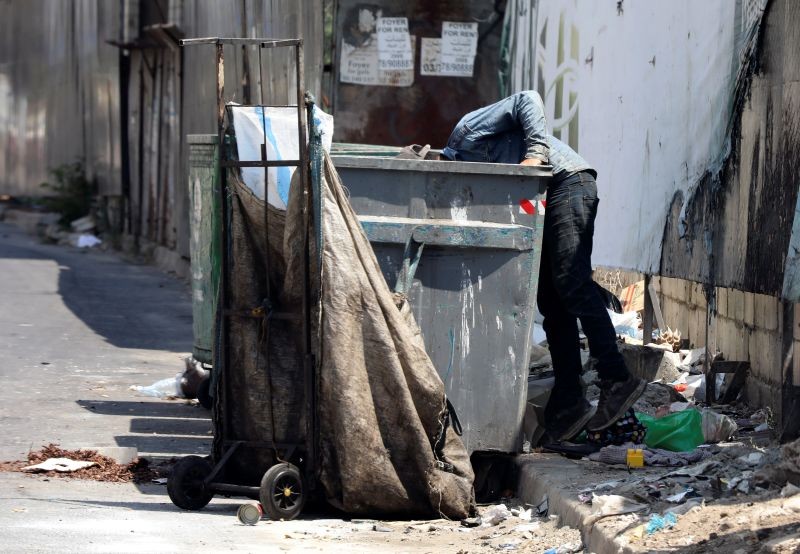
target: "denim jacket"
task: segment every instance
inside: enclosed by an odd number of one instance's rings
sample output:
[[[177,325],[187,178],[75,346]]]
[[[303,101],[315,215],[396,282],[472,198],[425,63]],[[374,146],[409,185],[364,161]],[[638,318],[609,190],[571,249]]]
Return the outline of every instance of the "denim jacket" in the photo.
[[[552,165],[554,176],[561,178],[586,170],[596,177],[596,171],[570,147],[546,132],[546,122],[542,99],[536,91],[525,91],[513,95],[493,104],[466,114],[454,128],[442,153],[450,160],[517,164],[526,158],[535,158]]]

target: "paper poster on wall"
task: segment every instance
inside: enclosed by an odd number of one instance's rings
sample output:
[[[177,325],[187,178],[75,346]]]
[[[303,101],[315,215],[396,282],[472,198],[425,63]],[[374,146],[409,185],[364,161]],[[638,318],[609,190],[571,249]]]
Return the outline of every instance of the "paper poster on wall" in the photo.
[[[408,26],[408,19],[404,17],[396,17],[390,18],[378,17],[376,25],[378,60],[378,69],[391,71],[408,70],[413,70],[414,60]]]
[[[413,85],[414,79],[413,65],[408,70],[383,70],[379,68],[379,52],[377,42],[374,36],[361,46],[355,46],[343,41],[341,47],[341,52],[339,72],[339,80],[343,83],[362,85],[407,87]],[[414,54],[414,37],[411,37],[412,48],[411,53],[412,61]]]
[[[474,61],[477,50],[478,34],[478,23],[449,22],[445,21],[442,25],[442,34],[440,46],[441,50],[441,75],[448,76],[472,76],[474,71]]]

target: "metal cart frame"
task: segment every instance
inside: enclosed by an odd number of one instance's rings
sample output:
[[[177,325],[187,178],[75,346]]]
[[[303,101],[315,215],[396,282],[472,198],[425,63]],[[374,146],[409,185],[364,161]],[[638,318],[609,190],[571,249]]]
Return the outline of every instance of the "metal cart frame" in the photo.
[[[319,130],[313,127],[313,99],[304,89],[303,39],[227,38],[212,37],[180,40],[181,46],[211,45],[215,48],[217,117],[219,153],[217,170],[220,177],[220,206],[225,222],[221,227],[221,266],[219,300],[217,318],[217,336],[219,355],[215,355],[214,373],[224,374],[228,365],[228,331],[230,318],[261,318],[267,328],[274,322],[300,321],[302,332],[302,356],[303,360],[305,425],[303,443],[277,443],[273,420],[271,440],[250,441],[228,440],[231,435],[227,387],[221,387],[221,416],[222,454],[212,466],[207,459],[196,456],[186,457],[177,464],[168,483],[170,496],[175,504],[186,509],[200,509],[208,503],[215,493],[260,498],[264,509],[273,518],[291,519],[301,511],[306,498],[317,486],[317,452],[318,428],[316,410],[316,370],[312,352],[310,258],[309,226],[305,225],[303,277],[302,314],[275,311],[269,281],[269,219],[268,168],[282,166],[297,166],[302,183],[308,183],[313,174],[311,189],[313,201],[304,203],[303,214],[308,222],[310,215],[318,219],[320,203],[319,188],[320,165],[309,160],[322,154]],[[232,121],[232,113],[225,104],[224,49],[225,45],[237,47],[258,47],[260,78],[262,74],[261,53],[263,49],[294,48],[297,106],[249,105],[255,107],[297,108],[299,160],[268,160],[265,134],[260,160],[242,161],[233,158],[225,141],[226,115],[228,123]],[[227,168],[255,168],[264,168],[265,176],[264,198],[266,294],[260,307],[246,312],[232,310],[229,305],[229,273],[231,269],[231,248],[227,219],[229,215],[229,191],[226,175]],[[241,447],[271,449],[279,463],[266,470],[260,486],[250,486],[223,482],[218,479],[226,465]],[[272,395],[272,379],[269,356],[266,356],[266,371],[270,385],[270,402]],[[310,146],[312,157],[306,148],[308,129],[311,136]],[[271,333],[266,331],[267,350]],[[263,78],[260,98],[264,102]],[[314,213],[307,214],[310,204]]]

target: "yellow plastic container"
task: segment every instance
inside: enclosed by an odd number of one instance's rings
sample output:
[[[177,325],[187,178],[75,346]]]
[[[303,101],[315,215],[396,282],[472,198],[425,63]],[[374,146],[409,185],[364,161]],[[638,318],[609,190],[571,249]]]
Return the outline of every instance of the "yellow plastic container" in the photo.
[[[639,449],[627,449],[627,467],[644,467],[644,461],[643,450]]]

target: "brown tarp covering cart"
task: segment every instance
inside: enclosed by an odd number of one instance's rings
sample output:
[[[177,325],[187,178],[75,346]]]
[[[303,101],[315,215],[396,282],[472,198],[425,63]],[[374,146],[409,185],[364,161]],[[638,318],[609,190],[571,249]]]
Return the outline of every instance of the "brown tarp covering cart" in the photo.
[[[312,293],[317,300],[313,312],[317,382],[316,414],[302,414],[303,396],[300,334],[287,322],[279,332],[277,323],[271,324],[270,353],[265,352],[261,319],[233,317],[230,323],[230,362],[218,385],[227,389],[228,415],[235,420],[236,440],[260,440],[271,433],[275,441],[294,440],[304,427],[302,417],[317,417],[319,426],[318,475],[328,501],[352,514],[463,518],[473,510],[473,474],[466,450],[454,427],[455,418],[446,401],[443,384],[431,362],[405,298],[391,292],[327,153],[322,168],[320,229],[312,229],[302,207],[312,196],[309,186],[295,177],[286,214],[269,210],[270,268],[264,266],[259,237],[264,236],[264,203],[233,177],[231,211],[233,273],[230,294],[231,309],[244,312],[256,308],[263,297],[264,278],[267,273],[281,311],[299,311],[303,285],[304,235],[308,227],[316,247],[311,249]],[[234,465],[245,481],[257,476],[246,474],[275,462],[258,458],[270,455],[253,449],[251,457],[239,456]],[[222,410],[215,410],[217,425]]]

